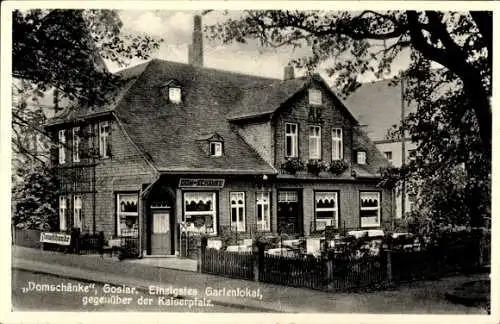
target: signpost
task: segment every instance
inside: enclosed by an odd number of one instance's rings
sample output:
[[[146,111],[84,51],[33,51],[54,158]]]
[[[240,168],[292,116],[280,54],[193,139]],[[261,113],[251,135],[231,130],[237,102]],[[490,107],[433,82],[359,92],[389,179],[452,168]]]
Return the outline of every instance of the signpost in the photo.
[[[65,246],[69,246],[71,242],[71,235],[67,234],[58,233],[42,232],[40,238],[40,242],[43,243],[48,243],[61,245]]]

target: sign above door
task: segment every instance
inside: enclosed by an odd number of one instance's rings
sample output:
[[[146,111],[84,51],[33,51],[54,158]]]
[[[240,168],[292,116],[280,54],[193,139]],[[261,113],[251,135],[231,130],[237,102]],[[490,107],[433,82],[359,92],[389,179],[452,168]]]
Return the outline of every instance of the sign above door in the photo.
[[[181,178],[179,182],[179,187],[182,188],[217,188],[219,189],[224,187],[224,179],[189,179]]]

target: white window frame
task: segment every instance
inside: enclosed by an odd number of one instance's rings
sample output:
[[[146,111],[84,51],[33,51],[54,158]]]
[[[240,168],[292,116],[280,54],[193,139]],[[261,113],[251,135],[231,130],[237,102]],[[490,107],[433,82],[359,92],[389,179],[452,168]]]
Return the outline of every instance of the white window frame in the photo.
[[[73,145],[72,146],[72,154],[73,162],[80,162],[80,156],[79,152],[80,146],[80,138],[79,134],[80,130],[80,127],[73,127],[72,132]]]
[[[175,104],[178,104],[182,102],[182,97],[181,88],[179,87],[169,87],[168,91],[168,95],[169,101]]]
[[[68,222],[68,197],[65,195],[60,195],[59,198],[59,230],[61,231],[65,231],[67,230]]]
[[[298,124],[296,123],[285,123],[285,157],[294,158],[298,157]],[[290,155],[288,155],[288,138],[291,138],[290,144],[291,143]],[[288,131],[288,128],[290,128],[290,131]],[[293,128],[296,131],[292,131]]]
[[[322,94],[321,90],[317,89],[309,89],[308,93],[309,103],[311,105],[322,105]]]
[[[358,151],[357,154],[357,158],[356,160],[357,164],[362,165],[366,165],[366,151]]]
[[[381,193],[377,191],[360,191],[360,197],[359,201],[360,207],[360,226],[361,228],[370,227],[380,227],[381,221]],[[363,221],[363,218],[368,218],[366,217],[362,217],[361,215],[361,211],[363,211],[364,210],[371,211],[376,210],[377,212],[377,221],[375,222],[369,222],[367,223]],[[365,199],[369,199],[368,196],[375,196],[376,194],[376,198],[378,201],[377,206],[375,207],[363,207],[362,205],[363,195],[365,195]]]
[[[139,194],[136,192],[120,192],[122,193],[117,193],[116,198],[116,206],[117,236],[135,236],[138,234],[139,218],[138,216],[139,212]],[[121,211],[120,204],[121,198],[127,197],[136,199],[137,212],[127,212]],[[136,220],[133,226],[137,228],[137,234],[135,228],[131,230],[123,231],[122,225],[122,219],[125,221],[127,217],[136,217]]]
[[[235,228],[232,226],[235,225],[237,232],[246,232],[246,217],[245,196],[245,192],[230,192],[230,216],[231,228]],[[233,211],[237,212],[236,213],[236,221],[233,221]]]
[[[332,141],[332,161],[341,160],[343,159],[343,132],[342,128],[333,128],[332,131],[332,137],[331,135]]]
[[[314,193],[314,203],[316,230],[318,227],[318,222],[322,222],[325,223],[325,226],[335,226],[335,228],[339,228],[339,217],[338,200],[339,193],[336,191],[318,191]],[[317,207],[318,199],[316,198],[320,195],[333,195],[334,203],[334,207]],[[328,218],[318,217],[318,212],[331,212],[334,214],[334,218]]]
[[[107,158],[109,157],[108,152],[108,144],[110,132],[110,125],[109,121],[101,121],[103,122],[99,122],[99,153],[101,158]],[[107,131],[103,131],[106,127]]]
[[[83,204],[82,197],[81,195],[75,195],[73,201],[74,199],[73,206],[73,217],[74,225],[73,227],[77,228],[82,229],[83,224],[82,209]]]
[[[185,226],[181,229],[190,232],[199,232],[206,233],[210,235],[217,235],[217,224],[218,220],[217,209],[217,197],[216,192],[212,191],[203,191],[199,192],[191,191],[185,191],[182,196],[184,209],[183,210],[183,222]],[[212,198],[211,198],[213,202],[212,206],[212,210],[208,211],[187,211],[186,196],[193,194],[198,194],[196,193],[201,193],[210,194]],[[205,225],[198,229],[194,225],[194,223],[187,224],[186,220],[188,216],[196,216],[199,215],[211,215],[213,220],[213,226],[211,231],[206,231]]]
[[[261,231],[270,231],[270,226],[271,210],[270,201],[271,197],[270,192],[266,191],[262,192],[256,192],[256,217],[257,229]],[[258,216],[259,211],[261,212],[262,218],[260,221]],[[267,205],[267,209],[265,208]]]
[[[65,152],[66,146],[66,141],[65,130],[59,130],[58,135],[58,156],[59,164],[64,164],[66,161],[66,150]]]
[[[392,151],[384,151],[384,155],[387,160],[391,163],[392,163],[393,156],[392,152],[393,153]]]
[[[212,141],[214,142],[210,142],[210,155],[213,156],[217,157],[222,156],[222,142],[216,141]],[[212,149],[213,146],[213,151]]]
[[[322,148],[321,139],[321,126],[315,125],[310,125],[309,128],[309,159],[321,159],[322,155],[321,148]],[[315,152],[313,152],[313,147],[315,150]]]

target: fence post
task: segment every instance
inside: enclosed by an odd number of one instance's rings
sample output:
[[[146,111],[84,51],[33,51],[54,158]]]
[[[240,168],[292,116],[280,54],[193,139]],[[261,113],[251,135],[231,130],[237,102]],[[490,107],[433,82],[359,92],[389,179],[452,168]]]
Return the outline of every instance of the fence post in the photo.
[[[104,255],[104,233],[103,231],[99,231],[98,234],[98,245],[99,253],[102,255],[100,256]]]
[[[387,273],[387,279],[389,284],[391,284],[393,279],[392,276],[392,261],[391,254],[393,252],[389,249],[386,250],[387,256],[387,269],[386,267]]]
[[[80,229],[78,228],[72,228],[71,233],[71,249],[70,249],[72,253],[79,254],[80,252]]]
[[[198,249],[197,258],[197,272],[201,273],[202,271],[202,264],[205,258],[206,249],[207,245],[207,237],[203,236],[202,236],[200,240],[199,251]]]
[[[258,282],[259,281],[260,273],[263,271],[264,257],[265,244],[261,242],[257,241],[256,243],[257,249],[257,251],[254,251],[253,258],[253,267],[254,281]]]

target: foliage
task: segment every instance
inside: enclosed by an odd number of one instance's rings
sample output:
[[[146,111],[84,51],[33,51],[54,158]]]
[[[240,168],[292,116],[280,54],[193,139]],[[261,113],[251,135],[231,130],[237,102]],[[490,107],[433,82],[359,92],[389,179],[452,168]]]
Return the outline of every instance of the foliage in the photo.
[[[306,166],[309,173],[316,174],[316,175],[320,173],[321,171],[325,171],[328,167],[328,164],[325,162],[321,160],[311,159],[313,160],[309,160]]]
[[[330,163],[328,170],[332,173],[336,175],[340,175],[341,174],[348,168],[348,164],[343,160],[335,160]]]
[[[18,184],[13,189],[13,196],[14,210],[12,218],[12,223],[17,227],[32,229],[49,230],[53,230],[58,228],[58,212],[57,208],[58,202],[58,194],[56,182],[54,177],[50,170],[46,168],[39,167],[39,168],[26,171],[23,174],[23,182]]]
[[[395,11],[379,12],[367,10],[361,12],[250,10],[240,16],[206,28],[210,36],[225,43],[236,42],[244,43],[248,40],[259,40],[263,46],[309,46],[312,54],[292,62],[297,66],[312,70],[322,63],[329,64],[328,73],[334,78],[335,86],[346,96],[357,89],[359,76],[372,73],[379,79],[391,70],[392,63],[401,56],[409,54],[410,68],[394,77],[393,85],[400,84],[403,78],[405,100],[416,107],[416,112],[410,114],[393,135],[399,138],[409,138],[417,145],[417,157],[401,170],[389,169],[384,171],[386,177],[380,186],[401,188],[403,181],[408,192],[416,197],[416,207],[424,218],[430,217],[438,224],[448,223],[478,226],[490,215],[491,159],[491,129],[492,120],[491,103],[492,81],[492,12],[480,11],[461,12],[411,11]]]
[[[31,147],[34,137],[39,137],[46,146],[51,144],[43,128],[45,117],[47,104],[55,109],[64,105],[93,106],[112,100],[109,94],[122,84],[117,76],[108,72],[104,60],[123,66],[127,65],[132,58],[148,59],[151,52],[159,48],[161,40],[145,35],[126,34],[122,30],[123,25],[116,10],[93,10],[33,9],[31,10],[14,10],[12,14],[12,50],[13,102],[12,115],[13,131],[12,144],[14,153],[34,159],[39,163],[47,163],[48,147],[42,147],[42,155]],[[52,102],[47,102],[41,103],[44,97],[52,97]]]
[[[296,158],[288,158],[281,166],[282,169],[291,174],[295,174],[298,171],[300,171],[304,170],[304,164],[300,159]]]

